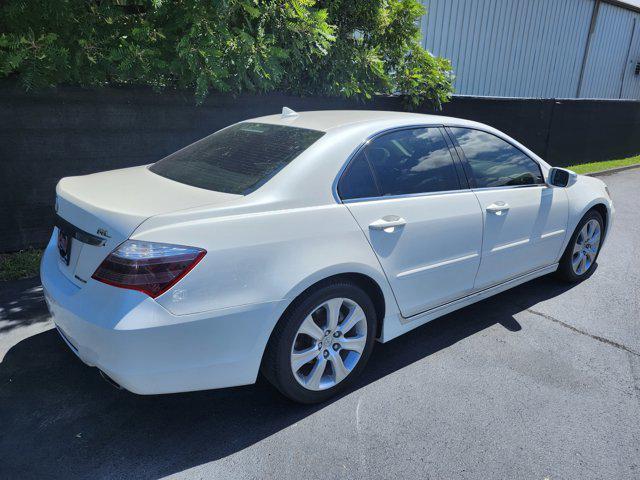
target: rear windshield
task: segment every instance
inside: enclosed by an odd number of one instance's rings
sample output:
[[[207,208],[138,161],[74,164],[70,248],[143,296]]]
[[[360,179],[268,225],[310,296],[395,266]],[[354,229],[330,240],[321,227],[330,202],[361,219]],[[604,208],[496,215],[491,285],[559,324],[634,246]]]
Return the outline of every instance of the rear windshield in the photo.
[[[154,173],[178,182],[205,189],[227,193],[245,195],[257,189],[322,136],[324,132],[307,129],[258,123],[240,123],[217,132],[168,156],[152,165],[149,169]]]

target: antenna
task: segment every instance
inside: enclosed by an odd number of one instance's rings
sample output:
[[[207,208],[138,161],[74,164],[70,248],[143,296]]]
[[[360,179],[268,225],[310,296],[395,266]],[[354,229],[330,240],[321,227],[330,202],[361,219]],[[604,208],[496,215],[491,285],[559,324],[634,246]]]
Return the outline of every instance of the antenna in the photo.
[[[291,109],[285,106],[284,106],[282,110],[281,118],[285,118],[298,116],[298,113]]]

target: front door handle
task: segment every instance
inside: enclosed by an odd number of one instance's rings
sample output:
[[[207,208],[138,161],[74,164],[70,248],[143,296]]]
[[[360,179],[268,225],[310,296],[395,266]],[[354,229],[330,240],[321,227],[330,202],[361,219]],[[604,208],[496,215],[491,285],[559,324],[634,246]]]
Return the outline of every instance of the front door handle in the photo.
[[[393,231],[394,227],[401,227],[407,224],[404,218],[394,215],[389,215],[372,222],[369,226],[370,229],[375,230]]]
[[[500,215],[507,212],[510,208],[508,204],[507,203],[502,201],[498,201],[486,207],[486,211],[492,213],[499,215]]]

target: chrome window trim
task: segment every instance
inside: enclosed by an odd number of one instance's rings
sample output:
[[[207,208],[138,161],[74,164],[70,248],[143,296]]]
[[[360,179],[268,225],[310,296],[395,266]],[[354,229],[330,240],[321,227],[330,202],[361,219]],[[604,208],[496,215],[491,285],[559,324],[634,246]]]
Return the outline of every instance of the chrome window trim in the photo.
[[[367,197],[351,199],[342,200],[343,205],[344,204],[377,201],[392,200],[423,197],[441,195],[449,195],[459,193],[468,193],[473,191],[467,188],[465,189],[461,189],[441,191],[418,193],[394,195],[390,195],[373,197]]]
[[[514,189],[531,188],[535,187],[546,188],[550,187],[545,183],[535,183],[537,184],[517,185],[498,186],[494,187],[485,187],[471,188],[472,191],[480,191],[497,190]]]
[[[549,187],[546,182],[527,185],[504,186],[494,187],[483,187],[475,188],[471,186],[455,190],[407,194],[381,196],[352,199],[342,199],[338,192],[338,185],[342,177],[349,166],[362,149],[366,147],[371,141],[383,135],[397,131],[420,128],[463,128],[481,131],[494,136],[504,141],[519,151],[538,165],[544,181],[545,180],[544,171],[539,162],[511,142],[504,138],[484,129],[480,128],[464,126],[457,124],[429,123],[427,124],[414,124],[397,127],[392,127],[379,131],[368,136],[347,158],[345,162],[339,171],[332,185],[332,193],[336,201],[343,204],[365,202],[388,200],[394,199],[419,197],[466,192],[525,188],[538,187]],[[455,147],[458,143],[451,139]],[[466,157],[460,161],[467,162]]]
[[[545,189],[550,187],[545,184],[532,184],[530,185],[502,186],[498,187],[466,188],[453,190],[419,193],[396,195],[391,195],[372,197],[367,197],[352,199],[347,199],[340,201],[344,204],[348,204],[364,202],[380,201],[397,199],[414,198],[439,195],[449,195],[458,193],[462,193],[480,191],[498,190],[517,189],[537,187],[543,188]]]

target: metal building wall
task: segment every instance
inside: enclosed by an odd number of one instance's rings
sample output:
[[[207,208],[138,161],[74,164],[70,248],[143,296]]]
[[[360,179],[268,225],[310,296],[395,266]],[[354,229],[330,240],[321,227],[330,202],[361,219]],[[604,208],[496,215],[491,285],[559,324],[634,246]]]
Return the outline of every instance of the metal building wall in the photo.
[[[640,14],[620,7],[605,3],[601,3],[590,45],[585,68],[583,84],[580,93],[580,98],[617,98],[640,99],[640,75],[634,75],[635,65],[640,58]]]
[[[456,93],[463,95],[548,98],[576,98],[595,0],[422,0],[428,12],[421,22],[424,46],[433,53],[451,59],[454,68]],[[624,98],[640,98],[640,77],[633,75],[635,64],[630,65],[636,53],[640,56],[640,21],[636,22],[634,39],[630,37],[632,20],[640,14],[612,5],[601,3],[585,66],[580,96],[594,98],[620,98],[620,86]],[[625,67],[625,80],[621,78],[628,51],[630,58]]]

